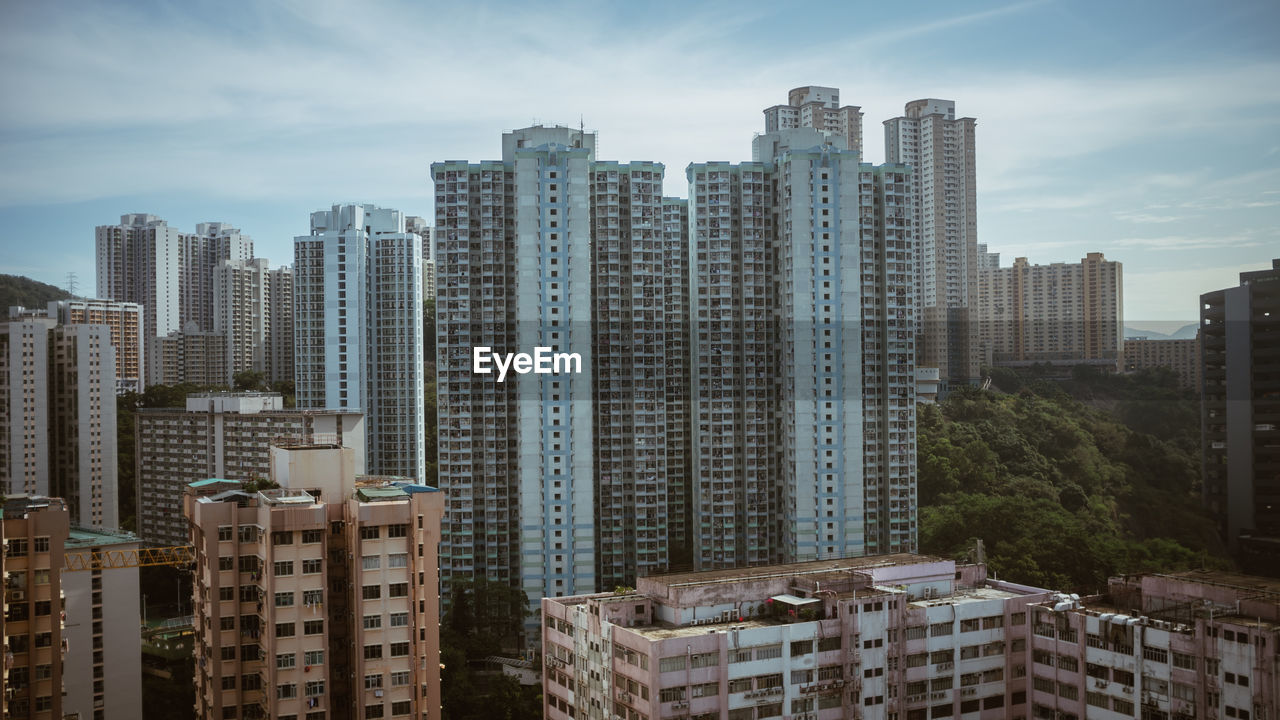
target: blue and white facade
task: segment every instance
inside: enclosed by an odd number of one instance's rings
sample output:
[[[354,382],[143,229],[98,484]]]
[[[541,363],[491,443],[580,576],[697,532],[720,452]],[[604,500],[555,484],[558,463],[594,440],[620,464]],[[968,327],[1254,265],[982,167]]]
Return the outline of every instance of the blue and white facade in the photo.
[[[421,239],[417,234],[406,232],[404,216],[400,211],[368,205],[347,204],[311,214],[311,235],[295,237],[295,317],[294,324],[296,397],[298,408],[354,411],[365,413],[367,466],[372,474],[425,478],[425,443]]]

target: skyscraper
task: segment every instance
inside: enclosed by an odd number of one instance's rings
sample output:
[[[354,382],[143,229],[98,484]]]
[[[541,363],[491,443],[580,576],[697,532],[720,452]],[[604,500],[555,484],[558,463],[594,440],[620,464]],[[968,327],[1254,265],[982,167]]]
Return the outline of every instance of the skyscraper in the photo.
[[[804,86],[788,91],[788,105],[778,105],[765,109],[765,130],[770,133],[793,128],[811,128],[843,138],[846,149],[862,154],[862,112],[859,106],[839,106],[839,89],[819,86]]]
[[[437,549],[443,495],[410,479],[359,476],[352,451],[336,444],[306,442],[271,448],[271,477],[282,487],[255,492],[245,491],[238,482],[210,479],[189,484],[183,504],[195,553],[197,578],[193,606],[196,623],[196,717],[204,720],[305,717],[440,719],[439,607]]]
[[[110,328],[103,325],[57,325],[52,318],[30,318],[0,323],[0,441],[0,493],[49,495],[64,498],[75,524],[90,527],[118,528],[116,434],[115,357]]]
[[[347,204],[311,214],[311,235],[295,237],[294,290],[295,323],[294,328],[296,396],[298,408],[359,411],[365,414],[367,461],[370,472],[423,479],[426,473],[424,449],[424,407],[421,242],[418,235],[407,232],[402,212],[369,205]]]
[[[703,569],[913,550],[916,535],[913,313],[909,289],[913,271],[910,226],[910,172],[900,165],[864,165],[840,135],[802,127],[758,136],[751,164],[703,163],[689,166],[693,439],[694,566]]]
[[[975,304],[978,260],[976,220],[975,118],[956,118],[954,101],[924,98],[906,103],[904,115],[885,121],[886,161],[912,166],[915,180],[912,186],[912,226],[917,245],[915,290],[918,310],[918,363],[924,367],[939,367],[942,381],[954,386],[972,381],[980,373],[969,309]]]
[[[144,389],[145,365],[144,312],[142,306],[137,303],[90,299],[70,299],[49,302],[48,316],[63,325],[105,325],[111,328],[112,345],[116,348],[116,393],[140,392]]]
[[[259,258],[250,260],[228,260],[220,262],[213,271],[212,331],[224,336],[225,370],[229,375],[223,382],[229,384],[236,373],[251,371],[265,372],[271,327],[269,323],[269,270],[267,260]]]
[[[686,311],[683,277],[671,270],[685,265],[685,202],[661,196],[664,167],[657,163],[595,160],[595,134],[567,128],[538,126],[504,134],[502,162],[433,164],[437,200],[440,486],[450,495],[442,551],[445,578],[483,577],[521,587],[532,600],[634,583],[635,577],[660,571],[687,554],[687,358],[681,323]],[[580,356],[580,372],[495,376],[473,373],[473,348],[509,353],[543,347]]]
[[[266,315],[269,330],[268,334],[265,372],[269,382],[294,382],[294,319],[293,272],[290,266],[268,270]]]
[[[1207,508],[1218,518],[1220,532],[1232,553],[1241,558],[1246,567],[1273,576],[1280,565],[1280,442],[1280,258],[1268,269],[1241,273],[1239,286],[1202,294],[1200,332],[1203,356],[1202,419],[1203,493]]]
[[[200,223],[194,233],[182,233],[155,216],[143,214],[125,214],[118,225],[98,226],[95,231],[97,291],[100,298],[136,303],[142,306],[145,319],[144,346],[148,356],[146,360],[149,375],[152,368],[158,368],[160,348],[154,339],[193,328],[197,332],[211,332],[214,324],[214,270],[224,260],[249,260],[254,256],[252,239],[225,223]],[[148,382],[158,382],[158,376],[150,376]]]

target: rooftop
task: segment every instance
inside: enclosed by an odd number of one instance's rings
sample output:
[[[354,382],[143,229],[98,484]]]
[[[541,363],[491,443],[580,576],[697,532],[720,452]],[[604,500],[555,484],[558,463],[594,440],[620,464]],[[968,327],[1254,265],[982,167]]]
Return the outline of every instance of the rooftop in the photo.
[[[947,561],[940,557],[907,553],[890,554],[841,559],[823,560],[745,568],[667,574],[649,576],[645,579],[669,586],[692,585],[766,578],[816,574],[847,571],[863,571],[871,568],[942,562]]]
[[[66,548],[85,547],[97,547],[121,544],[138,544],[140,541],[138,537],[130,533],[103,529],[96,529],[72,527],[65,545]]]

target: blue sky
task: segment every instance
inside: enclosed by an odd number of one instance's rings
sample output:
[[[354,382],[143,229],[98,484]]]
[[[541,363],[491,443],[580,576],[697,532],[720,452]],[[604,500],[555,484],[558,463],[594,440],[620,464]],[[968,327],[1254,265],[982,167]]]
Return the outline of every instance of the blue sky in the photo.
[[[258,254],[279,265],[292,262],[292,236],[306,232],[309,213],[339,201],[370,202],[432,217],[431,161],[495,159],[502,131],[536,122],[584,125],[599,132],[602,159],[664,161],[668,194],[685,194],[684,167],[691,162],[749,159],[751,135],[763,129],[762,108],[784,102],[788,88],[809,84],[840,87],[842,102],[863,106],[868,160],[883,161],[883,120],[900,114],[906,101],[927,96],[955,99],[959,114],[977,117],[978,236],[1008,262],[1020,255],[1037,262],[1072,261],[1096,250],[1124,263],[1126,321],[1195,320],[1198,293],[1235,283],[1238,271],[1266,267],[1280,245],[1280,2],[1230,2],[829,3],[798,6],[779,3],[339,3],[320,0],[269,2],[9,2],[0,4],[0,269],[63,285],[67,271],[78,273],[81,292],[93,292],[93,228],[133,211],[157,214],[185,231],[204,221],[228,221],[254,237]]]

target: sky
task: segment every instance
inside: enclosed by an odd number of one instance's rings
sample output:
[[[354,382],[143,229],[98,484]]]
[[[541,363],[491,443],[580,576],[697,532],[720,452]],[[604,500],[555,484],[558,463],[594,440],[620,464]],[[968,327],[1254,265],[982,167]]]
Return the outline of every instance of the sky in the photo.
[[[685,167],[692,162],[750,160],[750,139],[763,129],[763,108],[785,103],[788,89],[805,85],[838,87],[842,103],[863,107],[866,161],[884,161],[882,121],[901,114],[905,102],[927,96],[955,100],[958,115],[977,118],[977,236],[1008,263],[1022,255],[1034,263],[1075,262],[1092,250],[1123,263],[1126,324],[1195,322],[1199,293],[1237,284],[1239,271],[1268,268],[1280,245],[1280,2],[1234,2],[1033,0],[1013,3],[767,2],[527,3],[333,2],[329,0],[103,2],[8,0],[0,6],[0,270],[63,286],[74,271],[80,295],[94,291],[94,228],[135,212],[154,213],[185,232],[207,221],[229,222],[254,238],[257,254],[277,265],[291,264],[293,236],[308,233],[309,213],[342,202],[367,202],[433,218],[432,161],[497,159],[501,132],[535,123],[580,125],[599,132],[598,158],[664,162],[667,195],[686,195]]]

